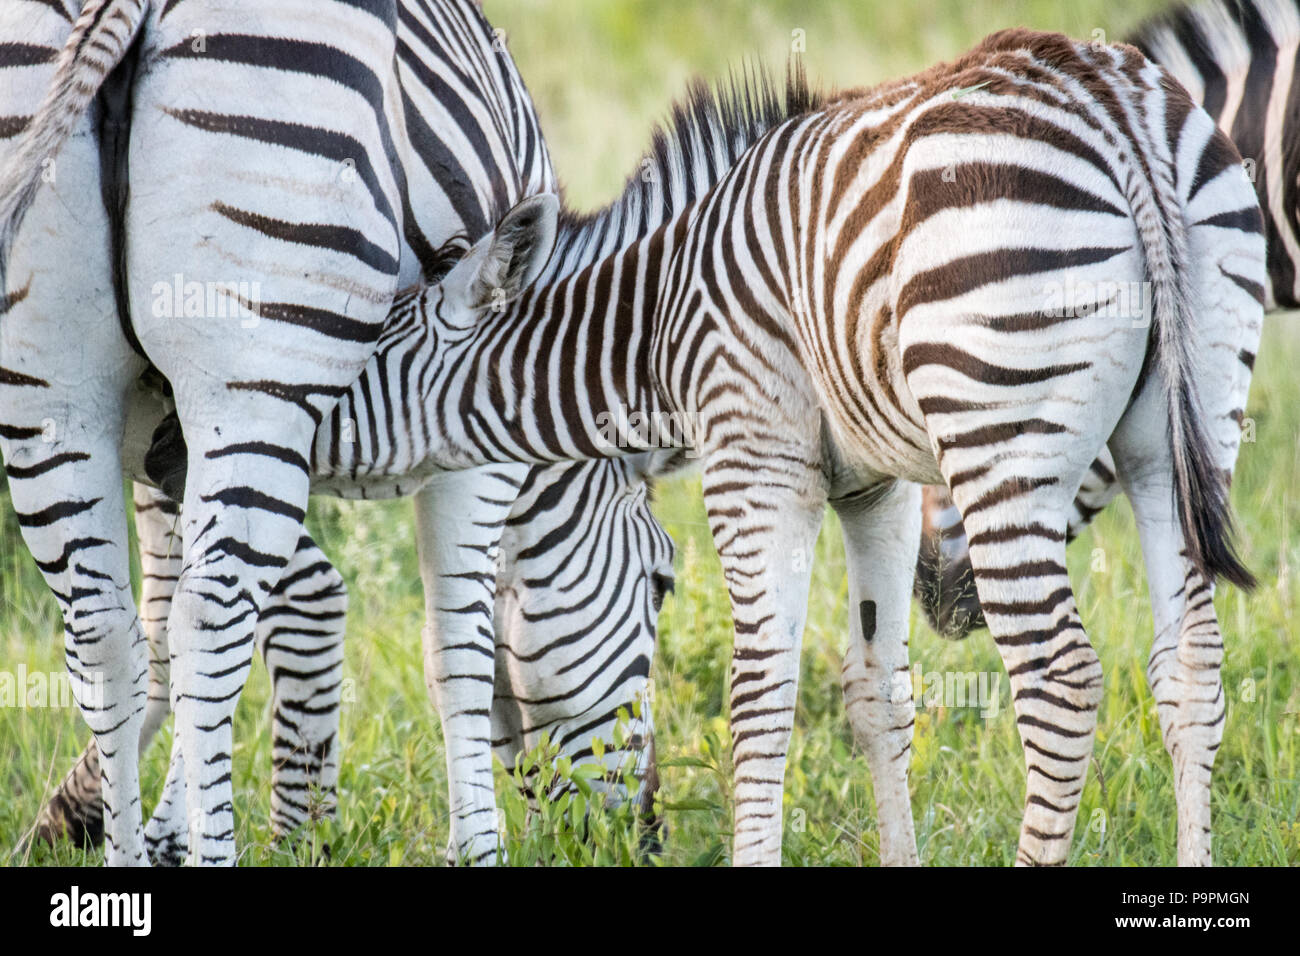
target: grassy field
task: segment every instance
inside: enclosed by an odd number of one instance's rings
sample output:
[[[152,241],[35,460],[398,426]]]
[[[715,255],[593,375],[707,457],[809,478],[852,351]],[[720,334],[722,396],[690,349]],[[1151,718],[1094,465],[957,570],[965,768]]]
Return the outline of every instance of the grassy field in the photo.
[[[859,85],[908,71],[959,51],[993,28],[1021,24],[1118,39],[1159,2],[1051,2],[849,2],[629,0],[486,0],[487,14],[503,29],[542,112],[545,129],[572,204],[591,209],[614,194],[647,141],[648,129],[691,73],[714,75],[752,53],[779,70],[793,39],[803,39],[810,73],[830,85]],[[276,864],[308,859],[316,841],[329,842],[334,864],[441,864],[448,831],[442,739],[424,692],[419,650],[422,609],[408,504],[352,505],[317,500],[310,520],[316,537],[347,574],[352,595],[343,718],[344,753],[338,818],[317,824],[295,853],[270,846],[268,828],[270,747],[266,673],[256,665],[236,723],[236,813],[245,864]],[[1217,600],[1226,640],[1227,729],[1215,770],[1216,859],[1228,864],[1300,864],[1300,701],[1295,634],[1300,602],[1300,319],[1289,314],[1269,319],[1250,403],[1255,441],[1244,445],[1234,491],[1247,560],[1262,582],[1254,596],[1224,589]],[[1105,666],[1106,686],[1093,768],[1084,794],[1071,862],[1102,865],[1169,864],[1175,859],[1172,775],[1143,673],[1152,627],[1132,515],[1121,500],[1070,551],[1070,567],[1083,617]],[[669,838],[661,861],[672,864],[726,863],[730,817],[726,712],[730,618],[695,479],[661,483],[655,508],[678,545],[678,582],[661,618],[654,702]],[[916,614],[911,654],[919,677],[976,673],[999,679],[996,713],[933,702],[919,706],[911,780],[921,858],[934,865],[1011,863],[1021,814],[1024,768],[1002,667],[987,632],[955,645],[933,635]],[[818,547],[796,727],[787,776],[785,858],[788,864],[873,864],[878,850],[870,779],[844,719],[838,676],[847,633],[847,589],[838,526],[829,514]],[[77,710],[0,708],[0,862],[95,864],[101,856],[65,847],[10,854],[85,739]],[[0,540],[0,670],[57,671],[63,669],[59,615],[5,513]],[[511,862],[591,862],[590,851],[549,815],[527,831],[503,769],[499,788],[509,807]],[[147,812],[162,782],[171,736],[165,732],[143,765]],[[596,863],[624,860],[632,839],[617,816],[596,821],[608,831]]]

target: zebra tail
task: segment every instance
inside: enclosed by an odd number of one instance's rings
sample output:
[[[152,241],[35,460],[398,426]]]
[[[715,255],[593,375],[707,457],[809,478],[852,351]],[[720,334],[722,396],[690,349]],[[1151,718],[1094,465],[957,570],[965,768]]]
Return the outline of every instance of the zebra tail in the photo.
[[[1147,151],[1150,162],[1150,179],[1131,165],[1129,199],[1143,248],[1148,279],[1152,287],[1152,317],[1151,350],[1170,411],[1169,437],[1173,458],[1175,506],[1183,535],[1187,557],[1209,583],[1221,577],[1248,591],[1258,583],[1237,555],[1226,478],[1218,465],[1195,387],[1196,343],[1194,307],[1185,282],[1188,261],[1186,224],[1176,192],[1171,162],[1163,162],[1153,149]]]
[[[4,279],[4,267],[18,229],[43,180],[43,175],[90,105],[105,79],[127,52],[144,19],[149,0],[91,0],[85,6],[59,56],[53,82],[0,177],[0,284]]]

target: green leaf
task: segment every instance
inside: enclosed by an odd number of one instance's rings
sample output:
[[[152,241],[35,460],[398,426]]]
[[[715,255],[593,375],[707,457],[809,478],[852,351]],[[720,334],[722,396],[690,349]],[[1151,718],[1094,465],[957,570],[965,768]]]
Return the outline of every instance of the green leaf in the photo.
[[[671,768],[678,767],[686,767],[707,769],[711,770],[715,769],[715,764],[701,758],[690,756],[682,756],[671,758],[662,758],[658,759],[657,764],[660,768],[667,767]]]
[[[708,811],[721,812],[723,808],[720,804],[701,799],[686,799],[684,800],[664,803],[662,808],[666,811]]]

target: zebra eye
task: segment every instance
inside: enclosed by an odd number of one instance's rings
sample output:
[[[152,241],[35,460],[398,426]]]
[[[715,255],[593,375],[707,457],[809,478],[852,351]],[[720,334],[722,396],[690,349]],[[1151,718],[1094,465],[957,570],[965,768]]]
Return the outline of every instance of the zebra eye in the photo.
[[[657,571],[651,574],[653,605],[656,611],[661,610],[665,595],[674,591],[675,581],[674,576],[670,573]]]

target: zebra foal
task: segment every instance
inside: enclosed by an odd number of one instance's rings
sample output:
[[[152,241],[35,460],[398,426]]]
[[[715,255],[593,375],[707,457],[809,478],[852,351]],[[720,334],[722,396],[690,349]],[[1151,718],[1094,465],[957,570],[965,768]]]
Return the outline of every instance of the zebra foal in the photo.
[[[735,863],[780,862],[783,771],[792,724],[810,571],[790,557],[813,547],[827,501],[842,517],[854,612],[843,678],[848,712],[875,779],[885,863],[917,862],[906,780],[913,712],[910,694],[894,692],[907,670],[907,611],[919,532],[919,481],[948,485],[970,532],[976,581],[1008,673],[1026,758],[1028,791],[1016,862],[1053,865],[1066,861],[1092,745],[1103,678],[1064,571],[1065,532],[1075,488],[1103,445],[1111,450],[1139,523],[1156,624],[1155,657],[1174,705],[1162,728],[1175,763],[1180,863],[1210,862],[1210,767],[1222,732],[1221,639],[1209,595],[1216,579],[1253,583],[1232,550],[1226,486],[1240,436],[1232,414],[1247,386],[1261,322],[1265,267],[1259,208],[1231,143],[1168,76],[1129,46],[1087,47],[1057,35],[1005,30],[960,59],[894,84],[803,103],[746,150],[696,204],[634,245],[568,276],[535,283],[556,233],[555,202],[540,196],[520,204],[435,287],[403,303],[426,342],[418,383],[437,467],[593,458],[681,444],[681,419],[702,457],[705,501],[735,616],[731,709],[735,787]],[[620,409],[641,412],[651,431],[607,434]],[[560,354],[584,356],[578,377],[555,373]],[[1131,284],[1151,292],[1134,311],[1118,300]]]

